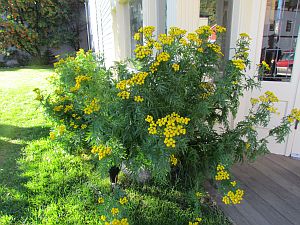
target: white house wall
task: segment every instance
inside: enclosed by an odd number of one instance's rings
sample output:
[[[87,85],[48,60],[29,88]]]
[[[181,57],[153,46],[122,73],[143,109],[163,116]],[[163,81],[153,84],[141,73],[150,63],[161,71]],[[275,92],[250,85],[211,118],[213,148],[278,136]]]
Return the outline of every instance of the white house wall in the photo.
[[[115,60],[114,34],[113,33],[113,19],[111,11],[112,11],[111,2],[110,0],[88,0],[88,11],[90,35],[90,45],[92,50],[96,53],[103,54],[105,58],[105,62],[106,66],[111,66]]]

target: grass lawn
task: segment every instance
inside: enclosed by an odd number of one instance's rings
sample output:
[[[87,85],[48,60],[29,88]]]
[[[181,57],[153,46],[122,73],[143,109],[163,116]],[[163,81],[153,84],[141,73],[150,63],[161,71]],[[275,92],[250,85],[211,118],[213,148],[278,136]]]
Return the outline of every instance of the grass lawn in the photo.
[[[54,71],[49,68],[44,68],[40,69],[34,68],[24,68],[20,69],[16,69],[0,70],[0,214],[13,214],[18,217],[23,215],[27,205],[26,199],[27,199],[23,184],[23,178],[20,177],[20,173],[16,162],[20,157],[21,149],[32,141],[37,140],[48,135],[49,131],[49,124],[45,119],[41,110],[38,106],[38,102],[34,100],[35,94],[32,90],[36,87],[46,87],[47,81],[44,79]]]
[[[51,126],[50,122],[46,119],[41,108],[35,98],[34,88],[47,89],[46,77],[53,73],[53,68],[25,68],[16,69],[0,70],[0,224],[47,224],[51,225],[78,224],[105,224],[100,219],[100,215],[106,215],[110,220],[114,219],[110,212],[112,207],[123,207],[119,203],[119,197],[111,193],[109,180],[100,177],[100,172],[94,163],[82,155],[73,155],[67,152],[64,145],[56,141],[50,141],[48,137]],[[187,193],[174,190],[165,190],[159,187],[148,185],[131,185],[131,181],[123,177],[120,191],[129,198],[129,203],[120,214],[128,219],[131,225],[185,225],[196,216],[193,207],[187,200]],[[222,212],[212,206],[204,205],[202,209],[203,220],[201,224],[229,225],[230,224]],[[105,196],[105,205],[99,205],[97,198]]]

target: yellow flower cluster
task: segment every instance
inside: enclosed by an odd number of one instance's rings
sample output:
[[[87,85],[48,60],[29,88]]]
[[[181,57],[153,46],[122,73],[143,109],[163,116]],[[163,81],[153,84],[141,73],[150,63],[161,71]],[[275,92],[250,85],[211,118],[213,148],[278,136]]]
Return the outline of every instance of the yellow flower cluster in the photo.
[[[141,37],[140,33],[135,33],[134,38],[134,40],[138,40],[136,41],[140,40]]]
[[[246,65],[244,61],[241,59],[234,59],[236,60],[232,60],[233,65],[238,69],[241,70],[241,71],[246,69]]]
[[[84,113],[88,115],[93,114],[91,113],[96,112],[100,110],[99,102],[95,97],[88,106],[84,109]]]
[[[111,225],[125,225],[129,225],[127,218],[123,218],[120,220],[118,219],[114,219],[111,223]],[[108,222],[107,224],[104,225],[110,225]]]
[[[169,35],[176,37],[177,36],[185,35],[187,31],[179,28],[177,27],[170,27]]]
[[[71,92],[74,92],[80,89],[81,85],[81,82],[86,81],[92,80],[91,79],[91,77],[83,75],[79,75],[81,76],[77,76],[75,79],[76,83],[75,86],[70,89]]]
[[[122,198],[121,197],[119,201],[121,205],[123,205],[129,202],[128,201],[128,200],[126,196]]]
[[[65,125],[61,125],[58,127],[58,131],[61,136],[66,130],[66,129]]]
[[[172,67],[174,70],[175,71],[179,71],[180,67],[179,65],[175,63],[175,64],[172,65]]]
[[[217,167],[217,175],[215,176],[215,180],[219,181],[224,180],[228,180],[230,179],[229,174],[225,169],[225,167],[224,166],[219,164]]]
[[[261,61],[263,62],[259,65],[268,71],[270,71],[271,70],[269,65],[264,61]]]
[[[178,159],[176,158],[174,154],[173,153],[170,157],[170,163],[175,166],[178,164]]]
[[[199,35],[205,34],[210,36],[211,35],[213,34],[213,31],[212,31],[210,26],[206,25],[208,26],[202,26],[198,28],[195,32]]]
[[[99,158],[99,160],[100,160],[107,156],[111,154],[112,151],[110,147],[107,147],[103,145],[99,145],[101,146],[93,146],[92,150],[90,151],[94,154],[98,154]]]
[[[153,26],[145,26],[147,27],[142,27],[137,31],[144,34],[146,38],[147,36],[148,38],[152,36],[154,31],[155,31],[155,27]]]
[[[163,61],[165,62],[169,60],[170,59],[170,55],[169,54],[165,52],[161,52],[157,57],[157,62],[159,62],[159,63]]]
[[[119,213],[119,209],[117,208],[113,208],[112,207],[111,212],[113,215],[114,216],[118,214]]]
[[[154,42],[153,45],[157,50],[161,50],[162,49],[162,45],[158,42]]]
[[[202,40],[200,39],[196,33],[188,33],[187,38],[190,42],[194,42],[198,44],[199,45],[203,44],[202,43]]]
[[[60,106],[55,106],[53,110],[57,112],[60,112],[63,108],[65,106],[62,105],[58,105]]]
[[[292,123],[296,120],[300,121],[300,110],[295,108],[296,109],[292,109],[291,113],[287,118],[288,122]]]
[[[146,72],[140,72],[136,74],[133,77],[126,82],[130,85],[138,84],[136,85],[143,85],[146,78],[149,74]]]
[[[241,32],[240,37],[244,38],[251,39],[249,35],[246,33],[242,33]]]
[[[54,132],[50,132],[49,135],[51,140],[54,140],[56,136]]]
[[[222,33],[226,32],[226,28],[218,25],[216,26],[216,30],[218,33]]]
[[[179,41],[179,43],[185,46],[189,44],[188,43],[186,39],[185,38],[181,38]]]
[[[86,129],[87,127],[87,125],[86,124],[82,124],[81,127],[81,129]]]
[[[143,85],[147,76],[150,75],[146,72],[140,72],[136,74],[131,78],[127,80],[123,80],[118,83],[117,82],[116,88],[123,91],[123,92],[118,93],[118,96],[122,98],[123,99],[129,99],[130,93],[131,92],[125,91],[125,90],[131,86],[136,85]]]
[[[64,111],[64,113],[68,113],[67,112],[72,110],[74,106],[72,105],[74,104],[69,104],[71,105],[66,105]]]
[[[197,218],[195,219],[196,221],[195,222],[189,221],[189,225],[199,225],[199,224],[202,220],[202,218]]]
[[[259,97],[259,100],[264,103],[268,103],[279,102],[279,100],[276,95],[272,92],[271,91],[267,91],[266,93],[265,91],[265,94]]]
[[[224,55],[221,50],[221,46],[217,44],[208,44],[207,47],[211,49],[216,53],[221,55],[224,56]]]
[[[130,92],[126,91],[121,91],[123,92],[120,92],[116,95],[119,97],[123,99],[129,99],[130,95]]]
[[[147,46],[137,45],[136,49],[134,51],[136,55],[136,58],[140,59],[144,59],[147,56],[152,54],[152,50]]]
[[[204,194],[200,192],[196,192],[195,194],[197,198],[200,198],[204,196]]]
[[[233,191],[229,191],[226,196],[223,196],[222,201],[226,204],[240,204],[243,199],[244,193],[244,191],[240,189],[237,189],[235,192],[235,194]]]
[[[149,124],[150,122],[150,126],[148,129],[149,134],[153,134],[153,135],[157,134],[157,126],[161,127],[164,126],[163,134],[165,138],[164,142],[168,148],[169,147],[175,148],[176,146],[176,142],[174,138],[176,136],[182,135],[186,134],[186,129],[182,126],[188,124],[190,120],[189,118],[180,117],[177,113],[173,112],[172,114],[165,117],[157,120],[157,122],[154,121],[152,116],[148,115],[146,119],[145,119]]]
[[[104,202],[104,198],[103,197],[99,197],[98,199],[98,203],[101,204],[105,203]]]
[[[205,93],[200,94],[200,98],[202,99],[206,99],[214,94],[215,88],[214,84],[210,82],[203,82],[199,85],[203,90],[204,88]]]
[[[150,69],[151,73],[153,73],[157,71],[157,67],[161,64],[159,62],[155,61],[155,62],[151,64]]]
[[[259,103],[260,102],[259,99],[255,98],[251,98],[250,101],[252,105],[255,105]]]
[[[140,96],[135,96],[134,99],[135,102],[143,102],[144,100],[144,98]]]
[[[174,42],[174,38],[173,36],[169,36],[166,34],[160,34],[158,38],[160,42],[164,45],[170,45]]]

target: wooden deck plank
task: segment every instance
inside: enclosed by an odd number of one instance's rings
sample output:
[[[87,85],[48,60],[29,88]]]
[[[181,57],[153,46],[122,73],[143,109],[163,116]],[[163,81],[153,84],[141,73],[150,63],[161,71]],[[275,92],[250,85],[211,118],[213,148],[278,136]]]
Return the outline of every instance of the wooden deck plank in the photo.
[[[255,210],[265,217],[265,218],[270,224],[275,225],[293,225],[293,223],[287,220],[287,218],[278,211],[271,205],[262,198],[249,187],[246,185],[240,185],[242,189],[246,190],[245,199]],[[240,204],[235,207],[240,207]],[[269,215],[267,216],[264,215]]]
[[[255,177],[259,176],[260,171],[256,171],[254,170],[255,168],[251,169],[251,166],[246,166],[244,165],[239,168],[239,171],[235,166],[234,170],[234,174],[243,184],[247,185],[248,189],[246,189],[245,192],[249,189],[250,189],[263,199],[269,204],[269,207],[273,207],[285,217],[287,221],[291,221],[294,225],[299,225],[299,223],[292,222],[295,221],[300,221],[300,213],[290,205],[290,203],[282,199],[277,195],[271,192],[275,190],[270,190],[266,188],[264,184],[266,180],[260,180]],[[258,203],[252,200],[251,202],[253,205]],[[279,184],[273,183],[274,187],[275,186]],[[264,215],[267,216],[269,215]]]
[[[300,177],[300,164],[300,160],[297,160],[285,157],[286,156],[277,156],[273,154],[269,154],[265,157],[271,160],[275,163],[276,163],[282,167],[288,170],[295,175]],[[289,160],[288,162],[283,158],[287,158]],[[299,163],[299,166],[296,165],[298,165]]]
[[[275,165],[273,165],[267,162],[262,159],[259,160],[253,164],[251,164],[251,166],[256,168],[262,173],[269,177],[276,183],[295,195],[300,198],[300,189],[296,182],[297,182],[297,180],[293,180],[289,178],[291,174],[289,174],[286,176],[283,172],[282,173],[283,167],[281,171],[276,170],[276,169]]]
[[[233,220],[235,225],[300,225],[300,161],[295,160],[287,157],[271,154],[264,157],[260,158],[255,162],[250,164],[246,163],[242,165],[235,165],[232,169],[232,174],[236,177],[240,184],[241,188],[245,190],[245,195],[244,199],[240,205],[229,206],[225,205],[221,202],[221,196],[218,196],[217,203],[227,216]]]

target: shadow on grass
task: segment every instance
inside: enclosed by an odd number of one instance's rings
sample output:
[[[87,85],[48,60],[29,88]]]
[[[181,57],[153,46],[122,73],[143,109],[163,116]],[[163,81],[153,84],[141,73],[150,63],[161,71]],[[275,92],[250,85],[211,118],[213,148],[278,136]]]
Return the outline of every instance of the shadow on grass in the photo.
[[[39,126],[31,127],[25,127],[27,128],[9,125],[0,124],[0,137],[2,137],[12,139],[17,139],[27,141],[31,141],[40,139],[49,135],[50,128],[48,127]]]
[[[23,184],[25,183],[25,179],[21,175],[22,172],[18,169],[17,161],[20,157],[21,149],[25,147],[25,144],[17,144],[6,141],[0,140],[0,214],[7,215],[11,215],[16,218],[20,218],[26,213],[27,209],[28,203],[26,199],[26,189]]]

